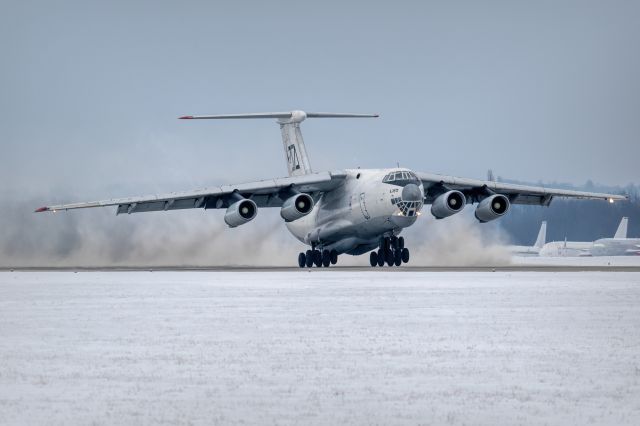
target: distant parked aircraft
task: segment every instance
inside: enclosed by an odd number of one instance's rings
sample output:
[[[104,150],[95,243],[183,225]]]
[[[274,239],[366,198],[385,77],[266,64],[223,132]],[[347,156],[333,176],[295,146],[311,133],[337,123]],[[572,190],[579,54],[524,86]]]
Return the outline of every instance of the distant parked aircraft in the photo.
[[[621,222],[616,233],[613,238],[605,238],[594,241],[591,251],[592,256],[613,256],[636,255],[640,255],[640,238],[627,238],[628,217],[624,217]]]
[[[537,238],[533,246],[525,246],[513,245],[508,247],[509,251],[514,255],[521,256],[538,256],[540,251],[545,244],[546,240],[546,233],[547,221],[542,221]]]
[[[540,256],[555,257],[596,256],[611,256],[640,255],[640,238],[627,238],[628,221],[628,217],[623,217],[613,238],[607,238],[599,239],[593,242],[559,241],[548,243],[544,245],[539,254]]]
[[[378,117],[375,114],[309,113],[303,111],[201,116],[185,116],[181,119],[276,119],[280,129],[289,175],[285,177],[241,184],[219,186],[177,193],[38,207],[37,212],[66,210],[97,207],[115,206],[117,214],[125,214],[195,208],[210,209],[226,209],[224,220],[231,228],[248,223],[256,217],[259,208],[279,208],[288,229],[298,240],[310,246],[309,250],[298,255],[297,263],[300,267],[321,266],[327,267],[336,263],[340,254],[360,255],[370,252],[369,258],[371,266],[398,266],[409,261],[409,249],[405,246],[403,237],[398,236],[403,229],[414,224],[420,215],[424,204],[431,204],[430,213],[439,220],[458,213],[467,205],[478,203],[474,216],[482,223],[498,219],[507,213],[511,204],[537,205],[548,206],[555,197],[606,200],[610,202],[629,198],[620,195],[574,191],[487,181],[412,171],[405,168],[377,169],[352,169],[317,172],[312,171],[300,128],[301,123],[308,118]],[[193,167],[219,167],[225,164],[224,149],[219,149],[217,157],[204,159]],[[402,150],[401,141],[395,140],[392,150]],[[257,155],[252,147],[246,147],[247,155]],[[470,154],[451,152],[453,156]],[[233,166],[243,168],[242,163]]]

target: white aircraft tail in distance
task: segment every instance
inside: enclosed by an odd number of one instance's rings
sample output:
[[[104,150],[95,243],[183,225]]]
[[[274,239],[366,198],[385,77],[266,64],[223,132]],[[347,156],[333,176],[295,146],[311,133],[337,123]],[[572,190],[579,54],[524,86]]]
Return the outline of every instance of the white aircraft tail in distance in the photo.
[[[353,169],[313,172],[299,126],[306,118],[377,118],[379,114],[317,113],[296,110],[288,112],[191,116],[179,117],[186,120],[246,119],[275,119],[280,128],[285,157],[289,176],[233,185],[226,185],[183,192],[40,207],[37,212],[66,210],[97,207],[116,206],[116,214],[126,214],[195,208],[210,209],[225,209],[224,221],[231,228],[244,225],[253,220],[261,208],[278,208],[288,230],[301,242],[309,246],[308,250],[299,254],[297,260],[299,267],[327,267],[336,263],[340,254],[359,255],[369,253],[370,266],[400,265],[409,261],[410,251],[400,233],[419,219],[424,205],[429,203],[431,214],[438,219],[444,219],[461,211],[468,205],[476,204],[475,217],[482,223],[497,219],[507,214],[512,204],[540,205],[548,206],[555,197],[604,200],[611,202],[628,198],[621,195],[564,190],[480,180],[421,172],[399,167],[383,169]]]
[[[540,251],[546,242],[546,234],[547,222],[543,221],[541,224],[535,243],[531,246],[525,246],[513,245],[508,247],[510,253],[517,256],[538,256]]]
[[[614,235],[613,239],[625,239],[627,238],[628,230],[628,217],[623,217],[620,222],[615,234]]]
[[[594,256],[636,256],[640,255],[640,238],[628,238],[627,234],[628,224],[628,217],[623,217],[613,238],[605,238],[599,239],[593,242],[593,246],[590,253]]]

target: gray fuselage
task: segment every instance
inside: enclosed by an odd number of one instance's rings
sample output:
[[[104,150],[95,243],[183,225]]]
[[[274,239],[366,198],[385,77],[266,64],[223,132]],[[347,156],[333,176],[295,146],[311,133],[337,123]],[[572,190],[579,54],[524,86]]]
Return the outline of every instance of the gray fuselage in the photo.
[[[317,198],[313,210],[302,218],[286,224],[287,228],[297,239],[306,244],[353,255],[359,255],[376,248],[383,236],[398,235],[403,229],[415,223],[423,206],[424,190],[422,183],[411,170],[400,168],[392,169],[347,169],[347,176],[342,186],[324,193]]]

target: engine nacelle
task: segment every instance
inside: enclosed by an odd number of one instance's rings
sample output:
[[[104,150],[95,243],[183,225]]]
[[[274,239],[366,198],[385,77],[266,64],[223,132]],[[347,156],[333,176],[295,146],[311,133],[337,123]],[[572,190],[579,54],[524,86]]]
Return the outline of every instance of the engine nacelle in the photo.
[[[314,206],[313,198],[309,194],[300,193],[289,198],[284,202],[280,212],[282,218],[287,222],[292,222],[305,216],[311,212]]]
[[[510,206],[509,199],[505,196],[500,194],[496,194],[486,198],[480,202],[475,212],[475,217],[481,222],[488,222],[496,219],[504,215],[509,210]]]
[[[236,202],[227,209],[224,217],[224,221],[228,226],[233,228],[246,223],[254,219],[257,214],[257,206],[255,202],[249,199],[244,199]]]
[[[455,190],[451,190],[437,197],[433,202],[431,206],[431,214],[437,219],[443,219],[461,211],[466,204],[466,197],[462,192]]]

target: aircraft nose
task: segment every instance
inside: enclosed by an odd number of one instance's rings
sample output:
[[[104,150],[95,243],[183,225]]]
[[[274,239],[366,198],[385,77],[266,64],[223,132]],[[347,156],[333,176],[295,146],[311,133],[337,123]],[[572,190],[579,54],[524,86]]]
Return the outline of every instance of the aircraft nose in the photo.
[[[421,190],[419,186],[415,184],[408,184],[403,188],[401,197],[403,201],[408,202],[417,202],[423,200],[423,195]]]

